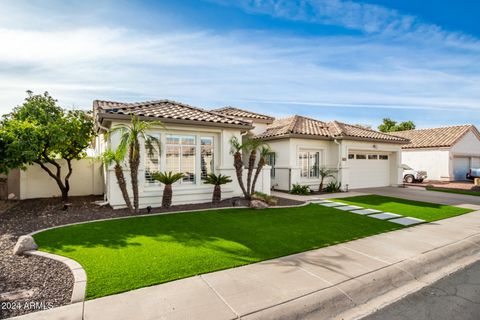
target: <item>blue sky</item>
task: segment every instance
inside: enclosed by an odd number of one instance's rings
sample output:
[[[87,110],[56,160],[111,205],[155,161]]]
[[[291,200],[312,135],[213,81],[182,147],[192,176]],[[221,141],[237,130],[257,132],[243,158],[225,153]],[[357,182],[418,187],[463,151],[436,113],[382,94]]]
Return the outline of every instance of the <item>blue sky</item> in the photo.
[[[144,1],[47,1],[1,1],[0,9],[0,113],[6,113],[23,101],[27,88],[38,92],[49,91],[64,107],[90,109],[94,99],[137,101],[169,98],[206,108],[232,105],[280,117],[297,113],[325,120],[336,120],[377,126],[385,116],[401,121],[412,120],[420,127],[473,123],[480,126],[480,24],[476,23],[476,13],[480,11],[480,2],[460,0],[454,2],[445,0],[400,1],[388,0],[354,1],[329,0],[277,1],[272,0]]]

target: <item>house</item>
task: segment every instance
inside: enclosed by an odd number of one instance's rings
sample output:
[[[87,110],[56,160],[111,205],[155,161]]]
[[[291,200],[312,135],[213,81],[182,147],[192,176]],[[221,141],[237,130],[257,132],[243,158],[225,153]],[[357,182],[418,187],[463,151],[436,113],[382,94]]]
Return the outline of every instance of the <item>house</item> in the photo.
[[[402,148],[402,163],[419,170],[427,170],[428,180],[444,180],[448,181],[459,180],[466,180],[466,173],[472,167],[480,168],[480,133],[474,125],[461,125],[454,126],[396,132],[393,134],[410,140],[411,144],[405,144]]]
[[[283,119],[277,119],[267,126],[264,132],[257,134],[257,137],[267,142],[275,152],[274,160],[270,161],[272,168],[272,187],[281,190],[290,190],[293,184],[309,185],[314,189],[318,188],[320,182],[318,169],[323,167],[331,169],[336,171],[336,179],[342,183],[343,189],[351,189],[397,185],[402,182],[401,155],[401,147],[407,143],[408,139],[371,130],[335,121],[325,122],[302,116],[296,115]]]
[[[151,101],[136,103],[129,103],[94,100],[93,106],[96,125],[99,135],[96,144],[96,153],[100,154],[109,148],[115,149],[119,143],[119,133],[109,135],[108,140],[104,142],[104,133],[117,125],[130,123],[132,113],[145,121],[161,121],[166,128],[156,127],[148,133],[159,138],[162,148],[149,155],[142,144],[141,149],[142,155],[139,170],[139,181],[140,207],[155,206],[160,206],[163,186],[152,179],[151,174],[156,171],[164,171],[181,172],[185,174],[184,178],[173,186],[173,204],[198,203],[211,201],[213,186],[204,184],[202,180],[207,174],[213,172],[235,177],[235,172],[229,141],[233,136],[241,140],[243,135],[254,129],[252,122],[217,112],[209,111],[178,102],[167,100]],[[104,179],[106,199],[113,208],[119,208],[125,206],[112,166],[105,169]],[[259,179],[256,190],[270,194],[270,168],[266,166]],[[236,179],[232,178],[233,182],[222,187],[222,193],[224,198],[243,195]]]

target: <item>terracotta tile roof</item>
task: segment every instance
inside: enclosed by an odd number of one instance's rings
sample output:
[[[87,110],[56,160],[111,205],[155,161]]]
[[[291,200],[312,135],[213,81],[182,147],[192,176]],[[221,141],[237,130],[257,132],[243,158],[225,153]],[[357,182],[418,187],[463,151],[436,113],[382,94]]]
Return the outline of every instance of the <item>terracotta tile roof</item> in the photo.
[[[94,112],[104,118],[108,118],[109,115],[129,115],[133,114],[139,116],[150,117],[158,119],[162,121],[175,120],[179,120],[197,122],[207,122],[215,124],[219,124],[251,127],[250,122],[223,115],[185,104],[169,100],[164,100],[150,101],[135,103],[130,103],[96,100],[93,102]]]
[[[474,125],[461,125],[457,126],[453,126],[436,128],[412,130],[396,132],[391,134],[409,139],[412,142],[403,146],[404,149],[426,148],[443,147],[451,147],[470,130],[480,139],[480,133]]]
[[[235,117],[243,119],[264,120],[272,122],[275,118],[270,116],[253,112],[233,107],[226,107],[222,108],[216,109],[210,111],[224,115]]]
[[[287,118],[275,120],[272,124],[267,127],[266,131],[256,136],[262,139],[269,139],[290,136],[296,136],[317,137],[321,139],[338,139],[369,140],[377,140],[394,142],[399,143],[405,143],[409,141],[401,137],[386,134],[372,130],[362,128],[336,121],[328,122],[329,123],[302,116],[297,115]]]

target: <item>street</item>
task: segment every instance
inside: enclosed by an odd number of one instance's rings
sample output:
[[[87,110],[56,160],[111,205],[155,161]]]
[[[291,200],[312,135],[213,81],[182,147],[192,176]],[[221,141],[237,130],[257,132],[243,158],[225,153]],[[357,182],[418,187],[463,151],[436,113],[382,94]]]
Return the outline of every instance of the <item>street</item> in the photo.
[[[397,320],[434,320],[453,320],[457,319],[461,320],[480,319],[480,261],[479,261],[415,293],[410,295],[399,301],[364,318],[364,320],[378,320],[382,319]]]

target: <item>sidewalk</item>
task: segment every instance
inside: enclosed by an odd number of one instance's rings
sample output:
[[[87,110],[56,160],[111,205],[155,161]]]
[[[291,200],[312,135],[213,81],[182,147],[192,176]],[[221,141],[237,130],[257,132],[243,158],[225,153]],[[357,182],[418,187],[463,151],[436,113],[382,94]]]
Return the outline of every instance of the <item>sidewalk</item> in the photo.
[[[19,317],[18,319],[113,319],[285,319],[296,318],[309,319],[356,318],[422,287],[480,258],[480,210],[461,216],[357,240],[346,243],[241,267],[220,271],[106,297]]]

